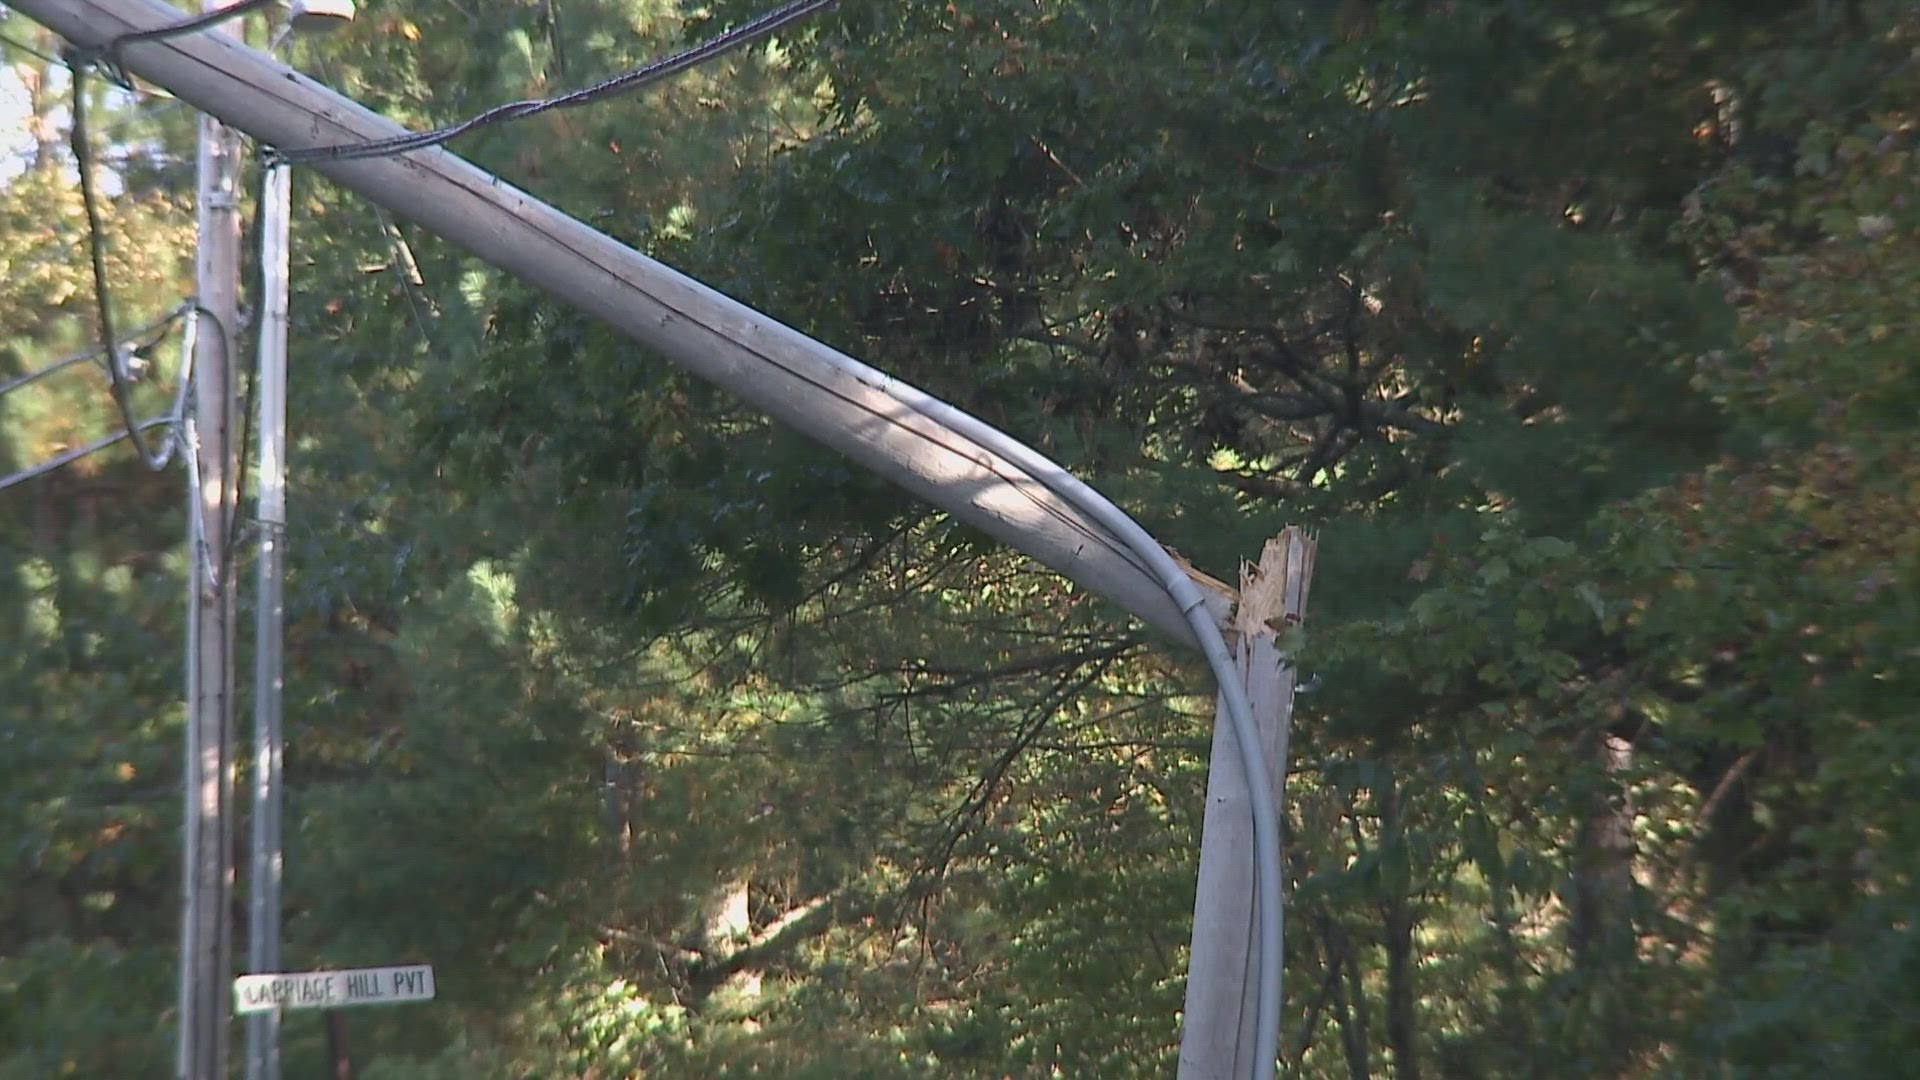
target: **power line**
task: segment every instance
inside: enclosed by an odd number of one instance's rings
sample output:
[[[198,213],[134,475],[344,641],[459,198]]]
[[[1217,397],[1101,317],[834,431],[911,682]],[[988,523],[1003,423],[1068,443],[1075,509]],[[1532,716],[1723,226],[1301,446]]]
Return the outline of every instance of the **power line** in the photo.
[[[435,146],[482,127],[528,117],[550,110],[583,105],[672,76],[759,39],[835,4],[838,0],[796,0],[700,44],[583,89],[552,98],[528,100],[495,107],[469,119],[430,131],[364,142],[279,151],[274,156],[281,162],[298,165],[326,161],[346,161],[386,156]]]
[[[73,354],[53,362],[37,370],[15,377],[0,385],[0,397],[74,365],[101,356],[109,351],[109,346],[97,345],[84,351]],[[152,336],[152,340],[145,340],[156,331],[164,330],[190,310],[191,304],[185,304],[163,317],[150,323],[118,342],[114,347],[133,345],[130,351],[134,356],[142,356],[158,345],[163,335]]]
[[[106,78],[125,89],[133,90],[131,78],[126,72],[120,58],[125,47],[134,44],[153,42],[197,32],[268,6],[279,0],[241,0],[236,4],[152,29],[124,33],[100,46],[70,49],[66,52],[71,65],[98,67]]]
[[[132,91],[138,96],[166,99],[169,103],[151,111],[146,115],[150,117],[185,104],[170,94],[150,87],[142,90],[122,82],[116,77],[110,77],[110,81],[123,89]],[[14,37],[0,33],[0,42],[50,65],[58,65],[67,62],[27,44]],[[123,117],[111,124],[116,127],[141,117]],[[75,56],[84,63],[86,58]]]
[[[104,46],[105,53],[116,53],[129,44],[162,40],[199,31],[267,6],[279,0],[243,0],[237,3],[153,29],[124,33],[113,39]]]
[[[0,479],[0,491],[47,474],[128,438],[137,438],[139,432],[162,426],[169,427],[168,437],[156,456],[142,458],[148,466],[156,470],[164,468],[170,461],[173,454],[186,441],[182,434],[186,413],[186,399],[192,379],[192,364],[198,317],[203,314],[197,305],[189,304],[155,325],[164,326],[185,314],[186,318],[181,357],[173,402],[167,414],[128,425],[120,431]],[[75,357],[70,357],[29,377],[37,378],[61,367],[78,362]],[[99,354],[97,350],[78,358],[86,359]],[[6,390],[23,381],[16,380]]]
[[[114,330],[110,285],[105,267],[105,233],[100,220],[84,92],[84,61],[71,52],[67,60],[72,74],[72,123],[69,140],[75,158],[88,228],[88,248],[102,345],[92,355],[106,355],[112,397],[124,427],[121,437],[131,440],[145,465],[156,471],[165,468],[180,440],[191,361],[183,358],[174,407],[169,416],[139,423],[134,420],[128,390],[129,379],[125,358]],[[266,0],[248,0],[242,4],[156,30],[124,35],[108,45],[110,49],[127,42],[160,39],[200,28],[258,6]],[[235,341],[231,330],[219,317],[196,302],[187,306],[189,352],[198,316],[204,315],[213,325],[223,356],[233,357]],[[149,448],[141,433],[162,422],[172,425],[167,443],[157,451]],[[92,445],[88,453],[118,442],[118,438]],[[62,457],[54,468],[78,459]],[[30,468],[27,474],[41,475]]]
[[[57,470],[80,459],[131,437],[137,438],[133,431],[144,431],[154,428],[173,424],[176,420],[170,416],[161,416],[142,421],[76,449],[68,451],[50,460],[0,479],[0,492]]]

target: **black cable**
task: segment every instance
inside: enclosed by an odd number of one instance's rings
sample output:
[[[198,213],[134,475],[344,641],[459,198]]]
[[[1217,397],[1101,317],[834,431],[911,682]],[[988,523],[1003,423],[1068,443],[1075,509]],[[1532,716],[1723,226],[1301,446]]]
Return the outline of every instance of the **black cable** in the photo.
[[[121,34],[106,44],[105,51],[111,54],[130,44],[162,40],[195,32],[265,7],[280,0],[240,0],[240,2],[157,28]]]
[[[363,142],[277,151],[274,160],[290,164],[310,164],[321,161],[345,161],[386,156],[435,146],[482,127],[505,121],[522,119],[546,111],[577,106],[646,85],[691,68],[758,39],[833,5],[838,0],[795,0],[705,42],[578,91],[546,99],[535,99],[495,107],[464,121],[434,130]]]
[[[127,434],[143,461],[151,463],[154,459],[133,416],[125,379],[123,358],[113,326],[110,294],[105,265],[105,238],[99,216],[86,123],[85,88],[81,60],[70,55],[69,63],[72,79],[72,118],[70,144],[75,157],[88,229],[88,242],[100,334],[107,360],[112,396]]]
[[[73,50],[80,62],[100,68],[104,76],[123,88],[132,89],[131,81],[120,58],[125,47],[134,44],[158,41],[199,31],[268,6],[280,0],[241,0],[235,4],[153,29],[123,33],[103,45]]]
[[[233,549],[238,538],[240,516],[238,508],[245,480],[246,448],[251,439],[251,406],[253,391],[251,371],[248,376],[249,386],[237,452],[239,463],[237,468],[231,471],[234,481],[230,490],[222,492],[223,511],[229,515],[224,565],[215,569],[215,573],[223,573],[230,569]],[[195,300],[190,305],[199,317],[205,319],[212,327],[219,340],[229,385],[221,389],[221,401],[232,401],[230,389],[236,350],[235,335],[220,316]],[[233,417],[223,417],[225,430],[231,430]]]

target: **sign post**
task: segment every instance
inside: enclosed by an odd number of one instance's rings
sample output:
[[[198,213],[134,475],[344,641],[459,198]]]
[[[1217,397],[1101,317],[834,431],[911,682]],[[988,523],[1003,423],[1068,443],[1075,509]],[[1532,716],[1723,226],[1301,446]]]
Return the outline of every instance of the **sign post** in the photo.
[[[404,1003],[431,1000],[436,996],[432,966],[428,965],[403,966],[318,972],[244,975],[234,979],[234,1013],[243,1015],[287,1008],[333,1008]]]

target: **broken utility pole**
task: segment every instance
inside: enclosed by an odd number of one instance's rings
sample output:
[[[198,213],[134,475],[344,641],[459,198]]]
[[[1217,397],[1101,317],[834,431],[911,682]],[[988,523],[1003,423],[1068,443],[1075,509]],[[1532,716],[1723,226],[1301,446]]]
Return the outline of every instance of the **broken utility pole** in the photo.
[[[1250,800],[1244,770],[1237,767],[1233,737],[1223,714],[1216,720],[1208,778],[1178,1077],[1182,1080],[1225,1080],[1247,1076],[1253,1070],[1258,989],[1255,959],[1259,949]],[[1237,636],[1237,659],[1264,745],[1275,806],[1282,806],[1295,672],[1281,637],[1303,618],[1317,544],[1301,530],[1291,526],[1266,544],[1258,564],[1242,568],[1238,605],[1233,620]]]
[[[1192,646],[1197,639],[1180,606],[1144,561],[1105,525],[1054,491],[1032,468],[982,441],[972,417],[956,421],[943,404],[592,229],[446,151],[437,147],[389,157],[317,162],[315,171],[610,324],[690,372],[716,383],[776,418],[1138,615],[1163,633]],[[403,128],[226,35],[197,34],[127,45],[117,57],[127,69],[264,143],[290,150],[374,140],[408,133]],[[101,46],[123,34],[175,23],[183,13],[157,0],[9,0],[10,5],[82,46]],[[1209,596],[1207,613],[1221,625],[1227,604]]]

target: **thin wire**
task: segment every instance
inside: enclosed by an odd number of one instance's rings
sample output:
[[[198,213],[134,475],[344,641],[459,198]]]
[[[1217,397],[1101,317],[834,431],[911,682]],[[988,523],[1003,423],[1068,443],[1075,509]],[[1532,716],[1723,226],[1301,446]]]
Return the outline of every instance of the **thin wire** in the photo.
[[[199,309],[192,304],[184,308],[186,319],[178,377],[173,402],[167,414],[140,422],[136,427],[142,431],[165,425],[169,428],[168,437],[156,458],[147,462],[153,469],[165,468],[176,450],[185,445],[182,430],[186,413],[186,403],[191,381]],[[124,429],[79,448],[64,453],[48,461],[0,478],[0,491],[47,474],[130,437],[130,432]],[[178,312],[167,321],[179,316]]]
[[[199,452],[198,430],[193,418],[186,413],[184,397],[180,400],[180,412],[176,435],[191,452],[184,455],[189,473],[191,490],[201,492],[198,456]],[[212,558],[204,507],[197,496],[189,502],[196,519],[198,542],[207,569],[206,577],[209,588],[218,589],[224,566],[217,566]],[[233,334],[219,315],[195,302],[192,314],[209,321],[218,335],[223,357],[227,358],[226,369],[230,380],[236,344]],[[231,562],[235,543],[239,534],[240,516],[236,511],[228,522],[226,561]],[[230,492],[222,492],[223,509],[232,507],[238,500],[238,485]],[[242,428],[241,458],[244,462],[244,446],[250,429]],[[229,390],[222,390],[221,401],[228,400]]]
[[[202,309],[196,303],[187,305],[181,345],[181,354],[177,369],[175,395],[170,413],[172,420],[168,444],[162,452],[163,466],[176,450],[184,445],[181,430],[186,412],[188,394],[192,387],[193,369],[198,337],[198,323]]]
[[[107,346],[97,345],[88,350],[70,355],[34,371],[16,377],[0,385],[0,397],[71,366],[101,356],[108,351]],[[191,305],[182,305],[169,314],[137,330],[121,341],[119,345],[134,345],[132,351],[137,355],[157,345],[160,339],[157,335],[151,340],[137,345],[158,330],[163,330],[191,310]]]
[[[160,40],[196,32],[265,7],[279,0],[243,0],[237,3],[154,29],[124,33],[113,39],[104,46],[105,52],[116,53],[127,45]]]
[[[52,472],[100,450],[113,445],[130,437],[130,430],[123,429],[81,447],[62,454],[50,460],[0,479],[0,492],[24,482]],[[133,427],[141,431],[172,424],[175,420],[167,415],[138,422]]]
[[[231,486],[224,494],[226,512],[230,515],[223,554],[225,558],[224,572],[235,568],[243,521],[240,505],[247,481],[248,447],[253,438],[254,404],[257,387],[257,373],[250,365],[243,377],[246,388],[240,403],[241,412],[239,436],[235,451],[237,461],[231,477]],[[231,404],[232,360],[226,366],[229,388],[223,392],[222,400]],[[222,335],[227,357],[232,357],[233,338]]]
[[[644,86],[689,69],[770,34],[835,4],[838,0],[796,0],[700,44],[583,89],[552,98],[527,100],[495,107],[466,120],[439,129],[371,141],[278,151],[275,156],[279,162],[298,165],[324,161],[345,161],[386,156],[438,145],[484,126],[528,117],[550,110],[580,106],[625,91]]]
[[[190,535],[196,583],[190,592],[197,595],[199,591],[198,580],[203,578],[208,589],[219,590],[220,568],[213,559],[208,536],[199,458],[199,436],[194,416],[189,415],[182,418],[179,434],[187,451],[183,456],[186,464],[189,486]]]

